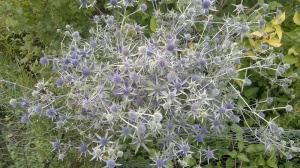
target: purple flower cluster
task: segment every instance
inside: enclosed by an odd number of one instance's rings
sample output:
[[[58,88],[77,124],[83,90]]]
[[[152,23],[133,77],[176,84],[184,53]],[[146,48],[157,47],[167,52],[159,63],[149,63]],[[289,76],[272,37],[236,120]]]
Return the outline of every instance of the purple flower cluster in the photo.
[[[45,91],[32,100],[23,99],[20,107],[34,109],[32,113],[23,115],[21,119],[21,123],[29,123],[29,117],[37,114],[46,116],[56,123],[57,128],[63,129],[67,126],[76,128],[80,136],[91,143],[76,144],[80,154],[88,154],[93,159],[104,161],[107,168],[112,168],[120,165],[115,161],[123,156],[121,146],[124,141],[129,140],[130,144],[135,146],[135,154],[140,150],[150,152],[151,144],[154,138],[161,151],[152,159],[155,167],[164,167],[175,158],[180,159],[187,157],[192,154],[203,145],[208,149],[202,151],[201,157],[208,160],[215,159],[214,151],[204,144],[209,135],[219,135],[232,125],[241,121],[240,117],[246,111],[259,120],[266,120],[244,103],[240,90],[251,87],[256,81],[246,72],[250,69],[258,72],[262,69],[275,71],[278,76],[284,74],[288,66],[283,67],[270,62],[275,59],[274,54],[268,54],[270,47],[264,43],[261,47],[263,56],[256,52],[260,61],[243,68],[241,60],[248,59],[247,51],[254,50],[248,46],[241,48],[237,43],[235,37],[236,33],[242,37],[251,30],[250,25],[259,19],[247,22],[236,19],[232,20],[230,24],[226,21],[222,22],[213,22],[213,16],[207,14],[214,8],[214,1],[208,0],[202,0],[201,3],[193,2],[189,5],[182,4],[185,13],[175,13],[171,11],[165,15],[161,14],[157,16],[160,21],[153,35],[149,40],[143,33],[142,28],[132,23],[118,22],[117,17],[109,16],[96,20],[98,30],[100,21],[103,25],[102,31],[92,32],[89,40],[82,39],[78,30],[69,34],[71,43],[62,48],[62,56],[56,58],[46,55],[39,60],[42,65],[52,65],[59,76],[54,82],[57,89],[66,89],[67,93],[56,95],[47,88],[43,89],[37,86],[37,91]],[[202,23],[206,26],[201,29],[202,36],[198,38],[199,32],[194,35],[190,31],[195,23]],[[116,0],[110,0],[108,4],[117,10],[121,3]],[[58,150],[64,146],[58,141],[52,143],[53,151]],[[149,3],[140,5],[140,10],[146,12],[149,8]],[[270,106],[274,100],[270,96],[265,102]],[[264,20],[259,20],[260,27],[266,24]],[[182,134],[187,134],[187,140],[182,140]],[[285,106],[288,111],[294,110],[291,106]],[[83,5],[88,2],[80,0]],[[220,28],[209,29],[215,26]]]

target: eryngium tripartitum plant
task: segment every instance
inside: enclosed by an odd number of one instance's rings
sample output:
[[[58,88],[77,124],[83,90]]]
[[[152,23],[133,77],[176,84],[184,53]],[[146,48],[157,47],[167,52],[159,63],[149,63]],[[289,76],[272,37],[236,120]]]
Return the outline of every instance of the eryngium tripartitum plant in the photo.
[[[294,109],[290,106],[272,108],[272,97],[267,98],[264,102],[268,102],[269,106],[264,109],[255,109],[261,102],[250,103],[243,98],[241,92],[253,84],[249,71],[261,74],[261,78],[268,78],[271,84],[276,84],[287,90],[293,77],[281,77],[287,68],[281,61],[282,56],[274,54],[274,46],[261,42],[260,47],[248,45],[247,41],[256,37],[250,33],[263,29],[267,15],[277,15],[272,13],[264,14],[265,10],[261,7],[246,18],[239,17],[245,8],[237,4],[236,16],[215,19],[213,14],[215,1],[208,0],[178,1],[179,9],[169,10],[166,14],[159,11],[160,3],[153,1],[146,4],[139,4],[135,1],[123,1],[111,0],[107,5],[113,12],[113,16],[106,15],[94,16],[95,27],[90,29],[90,38],[84,39],[79,32],[67,24],[64,38],[71,39],[68,44],[62,42],[61,54],[57,55],[44,55],[39,62],[45,66],[51,66],[53,71],[53,80],[49,82],[38,82],[31,96],[11,100],[11,104],[24,112],[19,121],[28,124],[35,122],[51,121],[53,128],[64,130],[64,135],[69,133],[76,138],[62,139],[57,136],[50,137],[49,144],[49,151],[56,152],[61,156],[68,155],[68,150],[75,147],[79,156],[102,162],[108,168],[120,166],[127,148],[132,149],[132,154],[138,155],[148,153],[154,167],[165,167],[175,160],[183,166],[189,166],[188,158],[192,155],[201,155],[196,164],[207,163],[217,159],[218,149],[208,145],[211,136],[219,136],[233,134],[228,131],[233,126],[247,126],[247,119],[256,124],[256,128],[248,127],[255,140],[264,143],[267,151],[278,147],[286,156],[299,151],[292,143],[281,138],[284,129],[275,124],[275,120],[265,118],[264,112],[271,110],[284,110],[288,112]],[[150,26],[137,24],[130,17],[137,12],[147,16],[153,11]],[[127,7],[137,7],[135,12],[130,14],[125,12]],[[54,93],[47,85],[53,84],[59,91]],[[274,71],[274,76],[266,75],[265,71]],[[81,8],[89,2],[81,0]],[[242,62],[246,60],[251,63],[246,66]],[[151,33],[144,34],[146,30]]]

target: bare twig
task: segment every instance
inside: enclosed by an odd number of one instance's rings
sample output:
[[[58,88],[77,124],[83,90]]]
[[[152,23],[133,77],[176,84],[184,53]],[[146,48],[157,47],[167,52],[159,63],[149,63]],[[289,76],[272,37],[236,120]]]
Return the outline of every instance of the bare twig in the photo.
[[[216,14],[218,14],[224,7],[227,2],[227,0],[221,0],[220,3],[219,7],[215,13]]]
[[[259,3],[256,3],[253,7],[247,10],[244,11],[248,11],[244,14],[249,14],[255,10],[259,5]]]

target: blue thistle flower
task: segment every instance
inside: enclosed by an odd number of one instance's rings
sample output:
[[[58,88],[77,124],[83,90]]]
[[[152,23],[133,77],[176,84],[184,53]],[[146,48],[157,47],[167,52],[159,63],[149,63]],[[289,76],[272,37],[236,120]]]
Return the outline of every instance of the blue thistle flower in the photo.
[[[185,143],[181,143],[183,144],[180,144],[179,151],[176,153],[180,153],[183,157],[189,155],[187,154],[191,153],[189,144]]]
[[[73,66],[73,67],[77,67],[79,64],[79,60],[77,59],[73,59],[72,58],[71,63]]]
[[[99,141],[102,146],[106,146],[108,143],[108,139],[106,137],[102,137]]]
[[[167,162],[167,160],[166,159],[158,158],[155,162],[155,163],[158,168],[162,168],[166,166]]]
[[[173,82],[177,80],[177,74],[173,71],[172,71],[168,73],[167,76],[168,81]]]
[[[144,134],[145,133],[147,129],[145,125],[141,123],[137,125],[137,132],[140,134]]]
[[[118,2],[117,0],[110,0],[110,4],[113,6],[117,6]]]
[[[214,158],[214,154],[213,151],[208,149],[209,150],[205,150],[205,154],[208,159],[210,159]]]
[[[43,112],[42,111],[42,105],[41,104],[37,104],[34,108],[34,112],[39,113]]]
[[[125,127],[123,127],[122,130],[122,134],[125,136],[129,136],[131,131],[131,128],[127,126]]]
[[[167,50],[171,52],[175,50],[176,46],[173,42],[167,42],[166,46]]]
[[[42,57],[40,59],[40,63],[44,65],[48,64],[48,60],[47,56]]]
[[[22,116],[20,120],[22,123],[28,123],[29,121],[29,115],[26,115],[26,114]]]
[[[72,33],[72,36],[75,38],[79,38],[79,33],[80,32],[76,31]]]
[[[87,151],[87,145],[83,144],[79,147],[79,152],[83,153]]]
[[[202,60],[199,61],[199,65],[201,66],[205,66],[206,65],[206,61],[202,59]]]
[[[157,61],[157,65],[161,68],[162,68],[166,67],[167,63],[165,59],[160,59]]]
[[[91,73],[90,69],[88,68],[83,68],[82,71],[82,75],[85,77],[89,76]]]
[[[53,150],[53,151],[59,149],[61,146],[61,144],[59,140],[55,141],[57,142],[51,142]]]
[[[64,58],[63,61],[64,64],[70,64],[71,63],[71,59],[69,58]]]
[[[70,55],[70,58],[73,59],[78,59],[78,55],[75,53],[74,53]]]
[[[21,103],[21,107],[27,108],[30,107],[30,104],[28,100],[27,99],[23,99]]]
[[[77,53],[83,57],[86,57],[87,53],[85,50],[81,50]]]
[[[143,12],[145,12],[147,9],[147,5],[145,4],[141,4],[140,7]]]
[[[56,81],[56,85],[59,87],[63,86],[64,82],[62,78],[58,78]]]
[[[114,75],[112,80],[114,84],[119,84],[123,82],[123,79],[121,75],[117,74]]]
[[[234,109],[234,104],[233,103],[229,103],[226,105],[226,109],[230,110]]]
[[[121,37],[122,35],[121,31],[120,30],[116,30],[114,34],[116,38],[117,37]]]
[[[97,42],[95,40],[91,39],[89,43],[89,44],[92,48],[96,48],[97,46]]]
[[[272,97],[268,97],[267,99],[267,103],[270,104],[272,104],[273,100],[273,98]]]
[[[148,47],[146,53],[147,57],[148,55],[149,57],[154,55],[154,52],[152,48]]]
[[[48,116],[48,117],[53,119],[54,118],[55,118],[57,114],[55,110],[52,108],[50,108],[46,110],[46,116]]]
[[[267,50],[268,49],[268,45],[267,44],[263,44],[261,47],[262,50]]]
[[[278,68],[278,73],[281,75],[285,73],[285,69],[281,67]]]
[[[76,47],[72,45],[71,47],[70,45],[70,49],[69,47],[70,51],[76,51]]]
[[[196,137],[196,141],[199,142],[204,142],[205,135],[199,134],[201,135],[197,135]]]

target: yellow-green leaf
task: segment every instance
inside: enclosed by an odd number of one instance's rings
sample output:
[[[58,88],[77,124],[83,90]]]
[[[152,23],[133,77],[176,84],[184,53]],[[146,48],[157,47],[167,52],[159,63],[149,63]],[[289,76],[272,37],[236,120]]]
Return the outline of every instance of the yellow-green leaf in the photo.
[[[254,60],[257,60],[257,58],[255,54],[251,51],[248,51],[246,54],[248,57]]]
[[[268,40],[267,41],[268,44],[275,47],[279,47],[283,44],[279,41],[281,40],[275,37],[273,37]]]
[[[263,36],[263,33],[262,33],[258,31],[254,31],[256,32],[252,32],[251,35],[253,35],[257,37],[259,37]]]
[[[291,55],[291,54],[296,55],[300,55],[298,54],[300,53],[295,50],[297,49],[295,45],[294,46],[288,49],[288,54]]]
[[[298,25],[300,25],[300,14],[297,12],[295,12],[293,19],[294,23]]]
[[[150,30],[154,32],[155,32],[157,27],[156,18],[153,16],[152,15],[150,22]]]
[[[275,19],[271,19],[273,20],[271,21],[273,25],[278,25],[282,23],[285,19],[285,12],[282,13],[274,18]]]
[[[283,32],[281,26],[280,25],[276,25],[275,28],[276,29],[276,33],[279,39],[283,38],[282,37]]]

